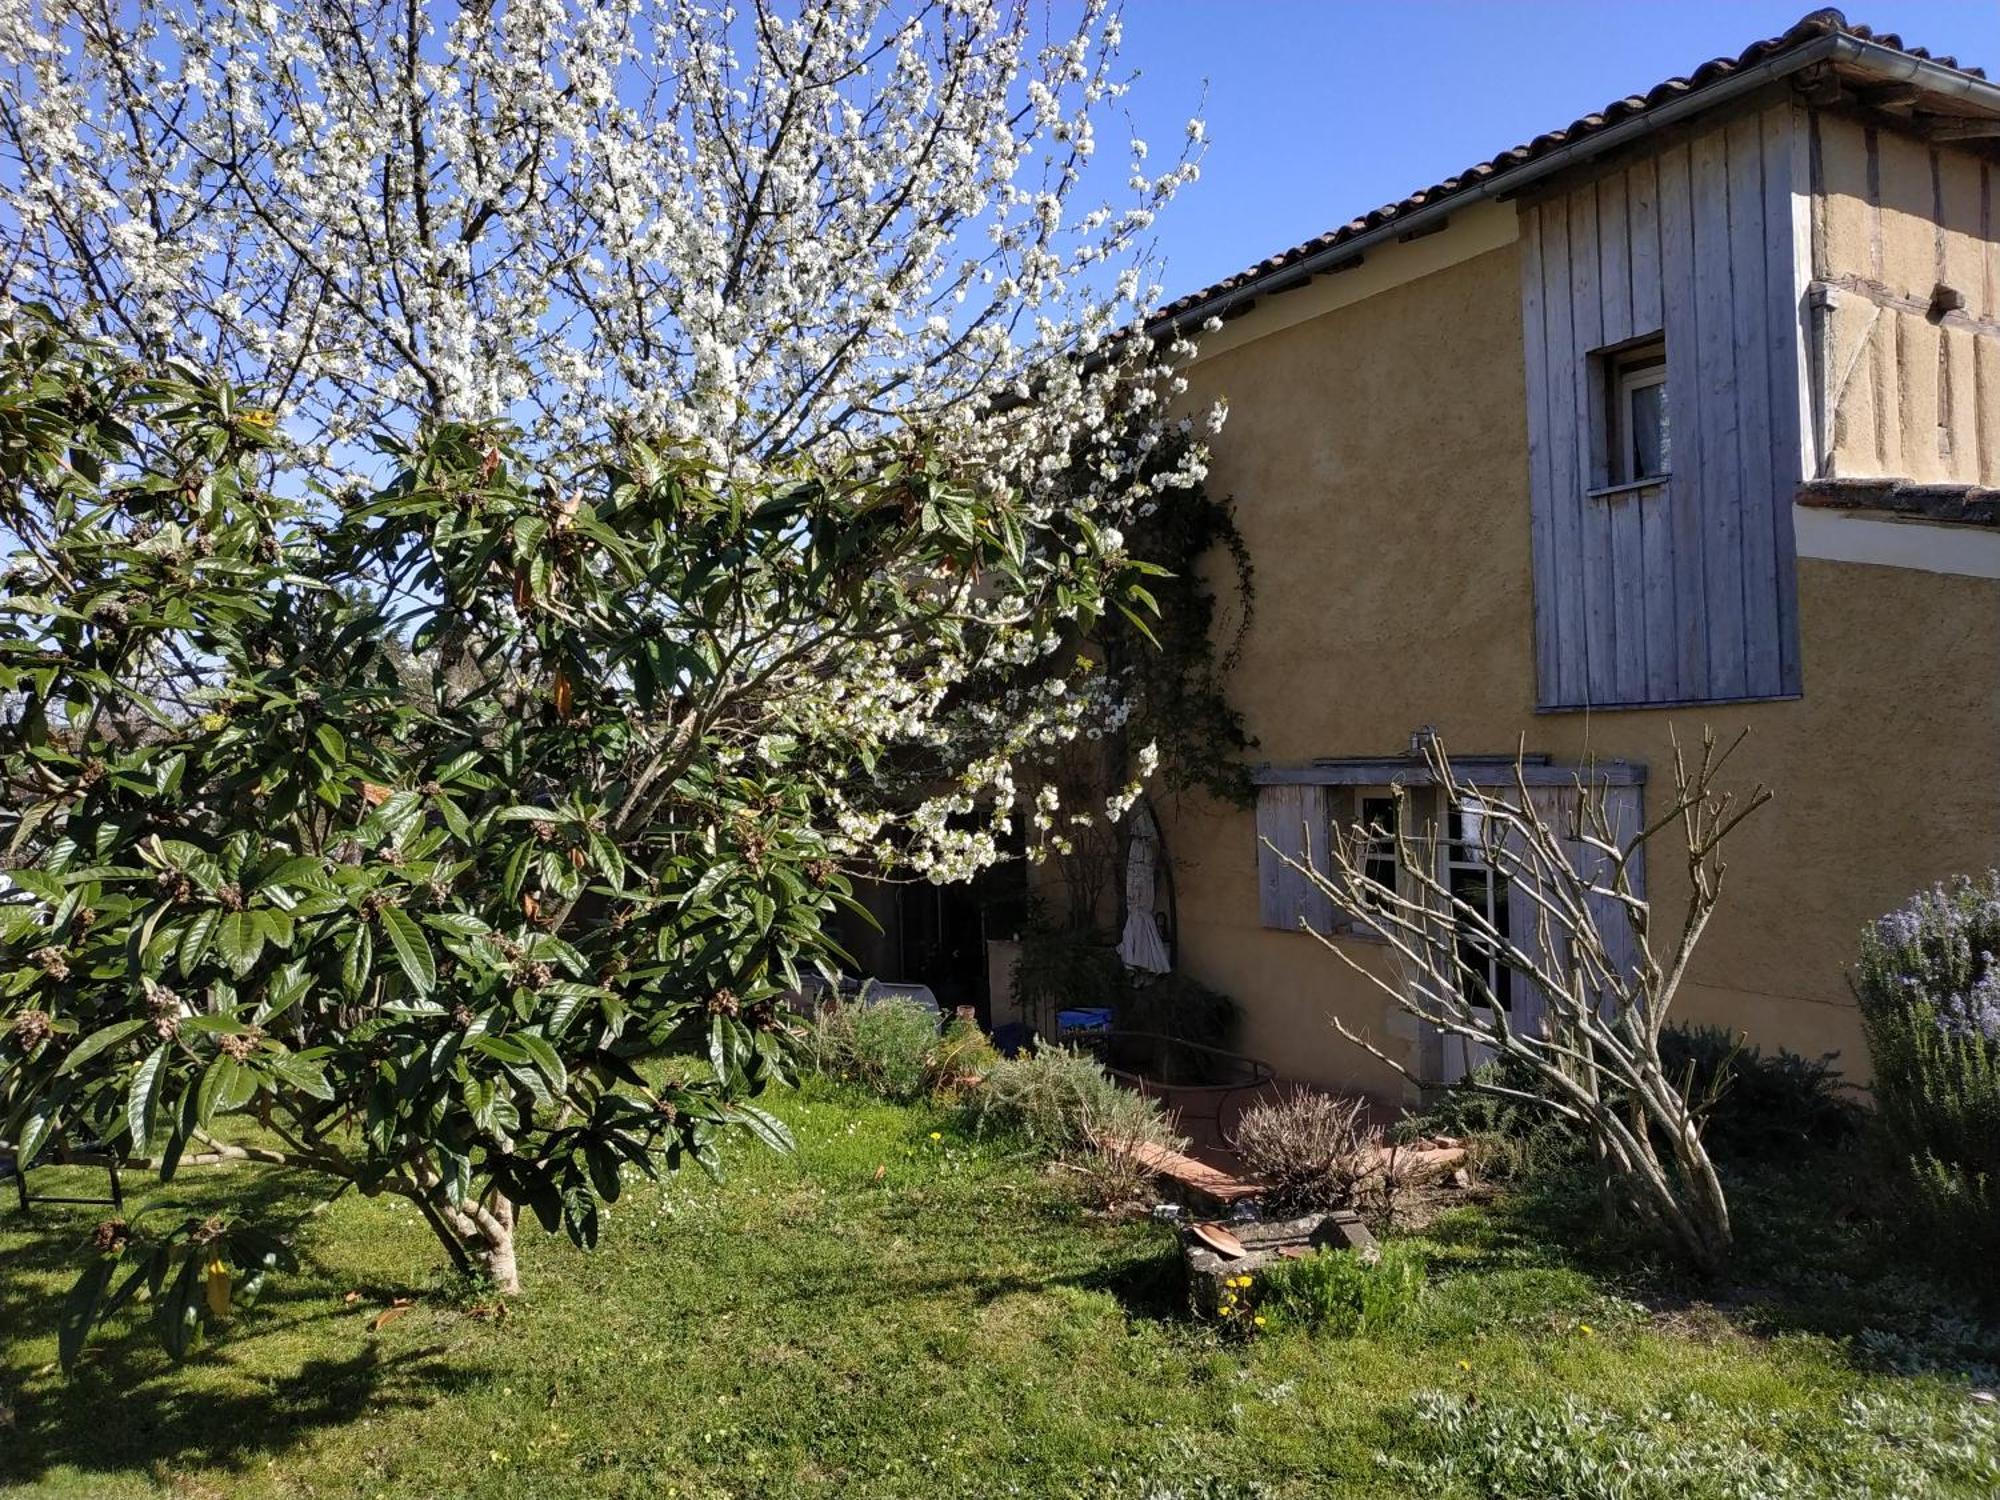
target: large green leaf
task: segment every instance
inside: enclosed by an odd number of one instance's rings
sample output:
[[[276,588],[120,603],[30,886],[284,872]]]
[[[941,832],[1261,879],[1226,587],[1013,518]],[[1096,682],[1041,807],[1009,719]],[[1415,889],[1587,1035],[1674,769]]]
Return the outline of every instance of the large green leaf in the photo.
[[[247,911],[225,912],[216,925],[215,942],[218,953],[238,978],[247,975],[261,956],[266,939],[266,928],[258,913]]]
[[[133,1149],[140,1152],[149,1151],[157,1125],[159,1110],[167,1076],[166,1062],[171,1044],[162,1044],[147,1056],[135,1070],[128,1089],[126,1107],[126,1121]]]
[[[399,908],[385,906],[379,914],[382,927],[389,937],[401,968],[419,994],[427,996],[435,986],[437,975],[435,957],[428,939],[415,919]]]
[[[746,1126],[759,1140],[775,1151],[785,1154],[792,1154],[796,1148],[796,1141],[785,1124],[764,1110],[747,1103],[740,1103],[731,1108],[731,1118]]]
[[[71,1074],[102,1052],[131,1037],[148,1023],[142,1018],[112,1024],[92,1033],[69,1052],[58,1071],[59,1075]]]
[[[351,997],[358,998],[364,990],[371,970],[373,953],[373,942],[368,926],[359,926],[352,931],[343,952],[340,973],[343,990]]]
[[[559,1097],[567,1087],[567,1071],[554,1048],[544,1037],[528,1032],[514,1033],[513,1039],[528,1056],[545,1079],[552,1094]]]

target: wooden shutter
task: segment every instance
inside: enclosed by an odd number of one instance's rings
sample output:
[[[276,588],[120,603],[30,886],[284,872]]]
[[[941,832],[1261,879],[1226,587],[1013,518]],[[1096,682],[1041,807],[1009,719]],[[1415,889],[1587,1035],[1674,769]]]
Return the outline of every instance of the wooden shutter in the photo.
[[[1597,884],[1604,881],[1608,859],[1575,836],[1579,793],[1575,787],[1534,788],[1531,794],[1536,813],[1562,837],[1565,854],[1573,870]],[[1594,894],[1586,898],[1592,919],[1613,961],[1628,975],[1638,972],[1637,942],[1619,901],[1607,894]],[[1542,906],[1525,887],[1530,875],[1518,877],[1509,900],[1510,939],[1525,952],[1540,953],[1539,914]],[[1626,844],[1642,827],[1641,786],[1615,785],[1605,789],[1606,806],[1617,840]],[[1516,974],[1514,1016],[1517,1026],[1532,1014],[1537,1024],[1546,1011],[1546,1000],[1538,988]],[[1636,894],[1645,895],[1643,851],[1636,857],[1631,872]],[[1560,970],[1568,958],[1559,949],[1545,966]],[[1561,934],[1551,934],[1552,942],[1564,944]]]
[[[1333,907],[1328,897],[1301,871],[1285,861],[1290,858],[1324,875],[1329,869],[1327,842],[1330,835],[1327,800],[1333,789],[1316,785],[1270,785],[1259,788],[1256,815],[1260,921],[1262,926],[1297,931],[1303,926],[1325,934],[1333,928]]]

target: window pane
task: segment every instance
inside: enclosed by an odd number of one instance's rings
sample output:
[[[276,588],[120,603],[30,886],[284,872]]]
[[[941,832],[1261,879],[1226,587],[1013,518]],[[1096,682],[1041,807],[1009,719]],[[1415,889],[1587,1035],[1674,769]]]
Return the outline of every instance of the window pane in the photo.
[[[1482,927],[1463,910],[1468,907],[1503,937],[1509,930],[1507,880],[1488,863],[1480,832],[1481,819],[1476,808],[1454,807],[1450,813],[1446,850],[1446,884],[1454,903],[1455,946],[1472,1003],[1511,1010],[1511,973]]]
[[[1668,473],[1670,465],[1670,433],[1667,388],[1664,381],[1630,387],[1628,392],[1632,474],[1633,479],[1656,477]]]
[[[1364,796],[1361,800],[1361,820],[1367,836],[1362,853],[1362,871],[1367,878],[1391,890],[1398,886],[1395,835],[1397,823],[1397,804],[1395,798]]]

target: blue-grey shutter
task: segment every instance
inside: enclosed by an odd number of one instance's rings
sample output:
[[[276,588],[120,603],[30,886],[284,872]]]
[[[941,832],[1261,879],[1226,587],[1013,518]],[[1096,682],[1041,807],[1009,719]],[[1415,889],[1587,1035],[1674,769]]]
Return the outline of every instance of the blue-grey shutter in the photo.
[[[1328,810],[1329,787],[1312,785],[1270,785],[1259,788],[1256,812],[1260,925],[1298,932],[1303,926],[1324,934],[1333,930],[1333,906],[1325,894],[1303,871],[1286,862],[1291,859],[1324,875],[1329,869],[1327,843],[1330,833]]]

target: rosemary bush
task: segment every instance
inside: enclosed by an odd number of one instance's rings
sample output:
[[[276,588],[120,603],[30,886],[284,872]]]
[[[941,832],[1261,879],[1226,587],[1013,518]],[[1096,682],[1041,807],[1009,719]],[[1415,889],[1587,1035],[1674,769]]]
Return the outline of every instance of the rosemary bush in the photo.
[[[1956,1256],[2000,1251],[2000,956],[2000,870],[1976,879],[1962,877],[1919,894],[1866,929],[1854,981],[1874,1068],[1874,1088],[1882,1124],[1909,1166],[1909,1180],[1934,1244]]]

